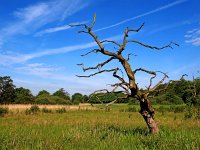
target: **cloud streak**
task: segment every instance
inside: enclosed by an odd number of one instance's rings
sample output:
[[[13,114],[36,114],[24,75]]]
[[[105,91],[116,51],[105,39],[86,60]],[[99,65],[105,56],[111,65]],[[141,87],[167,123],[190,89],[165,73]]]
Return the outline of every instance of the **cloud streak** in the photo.
[[[67,25],[60,26],[52,28],[50,28],[40,31],[36,33],[35,34],[34,36],[38,37],[36,36],[41,36],[45,34],[54,33],[55,32],[62,31],[74,28],[72,27],[67,24]],[[78,22],[74,23],[69,23],[72,24],[82,24],[88,22],[86,21],[82,22],[80,22],[76,23]]]
[[[190,43],[194,46],[200,46],[200,28],[198,28],[188,31],[186,35],[185,34],[185,38],[186,38],[188,39],[184,42],[189,43]]]
[[[68,25],[63,25],[65,26],[61,26],[53,28],[46,29],[42,31],[36,33],[34,36],[42,36],[42,35],[56,32],[70,29],[71,27]]]
[[[185,2],[189,0],[178,0],[176,1],[171,3],[160,7],[155,9],[139,15],[131,18],[126,19],[115,24],[108,26],[95,30],[95,32],[101,31],[104,30],[115,27],[130,21],[146,16],[150,15],[163,10],[167,9],[180,4]]]
[[[14,12],[14,16],[17,18],[16,21],[12,22],[7,26],[0,30],[0,41],[1,45],[4,43],[5,39],[6,39],[15,35],[22,34],[30,34],[34,32],[42,27],[47,24],[56,21],[62,21],[66,18],[86,7],[89,4],[80,0],[53,0],[55,1],[51,1],[44,3],[39,3],[23,8],[21,8]]]
[[[95,47],[96,46],[97,46],[96,42],[88,42],[90,43],[81,44],[77,45],[67,46],[59,48],[51,49],[47,49],[40,52],[37,52],[29,54],[18,54],[14,53],[8,54],[0,54],[0,64],[3,65],[8,65],[18,63],[25,63],[27,61],[32,59],[41,57],[51,55],[67,53],[73,51],[81,50]],[[105,39],[109,40],[117,40],[121,39],[122,35],[123,34],[120,34],[115,36],[107,38]]]

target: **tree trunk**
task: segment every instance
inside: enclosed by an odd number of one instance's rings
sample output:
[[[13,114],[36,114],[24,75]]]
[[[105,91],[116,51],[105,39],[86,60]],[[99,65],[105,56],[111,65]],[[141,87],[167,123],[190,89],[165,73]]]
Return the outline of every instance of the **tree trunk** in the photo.
[[[143,117],[149,129],[151,134],[155,134],[159,133],[159,129],[155,121],[154,114],[155,114],[154,110],[151,105],[150,101],[147,99],[142,99],[144,100],[140,100],[140,109],[141,107],[140,113]]]

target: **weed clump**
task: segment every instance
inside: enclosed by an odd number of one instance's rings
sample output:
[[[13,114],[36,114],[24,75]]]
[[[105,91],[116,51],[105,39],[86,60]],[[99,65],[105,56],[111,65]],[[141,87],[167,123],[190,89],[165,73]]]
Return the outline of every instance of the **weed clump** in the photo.
[[[26,109],[25,112],[26,115],[33,114],[38,114],[36,113],[40,112],[40,110],[39,106],[35,105],[34,105],[29,108],[31,109]]]
[[[52,113],[52,110],[45,107],[43,109],[42,107],[42,112],[45,113]]]
[[[3,117],[6,113],[7,115],[9,111],[8,108],[4,108],[0,107],[0,117]]]
[[[56,110],[56,113],[66,113],[67,112],[65,108],[63,107],[64,108],[60,108]]]

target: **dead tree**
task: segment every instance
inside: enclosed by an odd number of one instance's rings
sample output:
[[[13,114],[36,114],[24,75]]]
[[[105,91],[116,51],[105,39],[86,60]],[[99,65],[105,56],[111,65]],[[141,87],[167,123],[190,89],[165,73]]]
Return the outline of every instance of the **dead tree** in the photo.
[[[93,28],[96,21],[96,16],[95,14],[91,25],[89,26],[85,24],[69,25],[72,27],[82,27],[85,29],[78,32],[88,34],[93,38],[96,43],[98,47],[97,49],[94,49],[83,55],[81,56],[85,56],[91,53],[103,54],[109,57],[106,61],[100,63],[93,67],[89,67],[85,68],[83,64],[79,64],[77,65],[81,65],[84,72],[90,70],[97,70],[97,72],[90,74],[86,76],[77,76],[80,77],[90,77],[103,73],[107,72],[111,72],[113,73],[113,77],[118,79],[119,83],[112,84],[113,90],[109,92],[108,90],[103,90],[109,93],[117,93],[121,92],[125,94],[127,96],[123,98],[135,97],[140,103],[140,113],[143,117],[151,133],[154,134],[159,132],[159,129],[155,121],[155,120],[154,116],[155,112],[148,97],[153,93],[157,91],[159,86],[168,78],[167,74],[160,71],[150,71],[146,69],[142,68],[138,68],[134,70],[132,69],[130,64],[129,62],[129,58],[131,54],[128,54],[128,56],[126,59],[123,55],[124,50],[126,49],[127,45],[131,43],[138,44],[144,47],[155,50],[161,50],[167,48],[172,48],[173,45],[178,46],[180,46],[179,45],[173,42],[169,43],[169,44],[162,47],[158,47],[149,45],[139,41],[135,40],[128,39],[129,33],[134,32],[139,32],[142,28],[144,25],[144,23],[137,29],[126,28],[124,32],[123,38],[123,42],[121,43],[118,42],[114,40],[105,40],[101,41],[93,31]],[[141,91],[137,84],[135,77],[136,73],[138,73],[139,72],[143,72],[148,74],[152,76],[149,81],[149,85],[148,85],[146,90],[145,91]],[[124,77],[122,77],[117,73],[122,70],[118,68],[106,69],[102,69],[104,66],[113,60],[117,60],[121,64],[124,69],[124,71],[127,76],[128,81],[126,81]],[[116,48],[116,52],[112,52],[112,51],[106,49],[104,46],[105,43],[110,43],[114,44]],[[158,73],[161,73],[163,76],[158,83],[153,85],[152,80],[156,78]],[[168,84],[162,89],[158,89],[161,91],[165,90],[172,81],[170,80]],[[121,89],[123,90],[119,90],[119,88]]]

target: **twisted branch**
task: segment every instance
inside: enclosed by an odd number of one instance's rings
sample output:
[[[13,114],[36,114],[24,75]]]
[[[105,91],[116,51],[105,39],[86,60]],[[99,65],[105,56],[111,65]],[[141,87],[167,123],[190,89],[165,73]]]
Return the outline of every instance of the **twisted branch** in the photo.
[[[110,58],[104,62],[102,63],[97,64],[95,67],[92,67],[84,68],[84,65],[82,64],[78,64],[76,65],[81,65],[84,72],[88,70],[97,69],[100,71],[101,68],[108,63],[114,59],[116,58],[112,57]]]
[[[120,55],[125,48],[127,43],[127,39],[129,32],[139,32],[142,28],[144,26],[144,22],[138,29],[132,29],[126,28],[124,32],[123,43],[120,48],[118,52],[118,55]]]
[[[112,72],[116,70],[117,69],[119,68],[115,68],[115,69],[106,70],[102,70],[92,74],[84,76],[78,75],[75,76],[80,77],[84,77],[88,78],[92,76],[94,76],[101,73],[108,72]]]
[[[120,47],[122,46],[117,42],[113,40],[104,40],[100,42],[102,43],[106,43],[104,42],[112,43]]]
[[[167,74],[162,72],[161,72],[164,76],[153,88],[149,89],[149,92],[153,92],[163,83],[166,78],[168,78]]]
[[[91,53],[97,53],[101,51],[99,49],[95,49],[93,50],[92,50],[86,53],[87,54],[83,54],[80,56],[85,56]]]
[[[177,43],[171,42],[169,44],[162,47],[151,46],[143,43],[136,40],[127,40],[127,43],[132,42],[132,43],[136,43],[148,48],[157,50],[161,50],[166,48],[170,48],[173,49],[172,45],[179,46]]]

